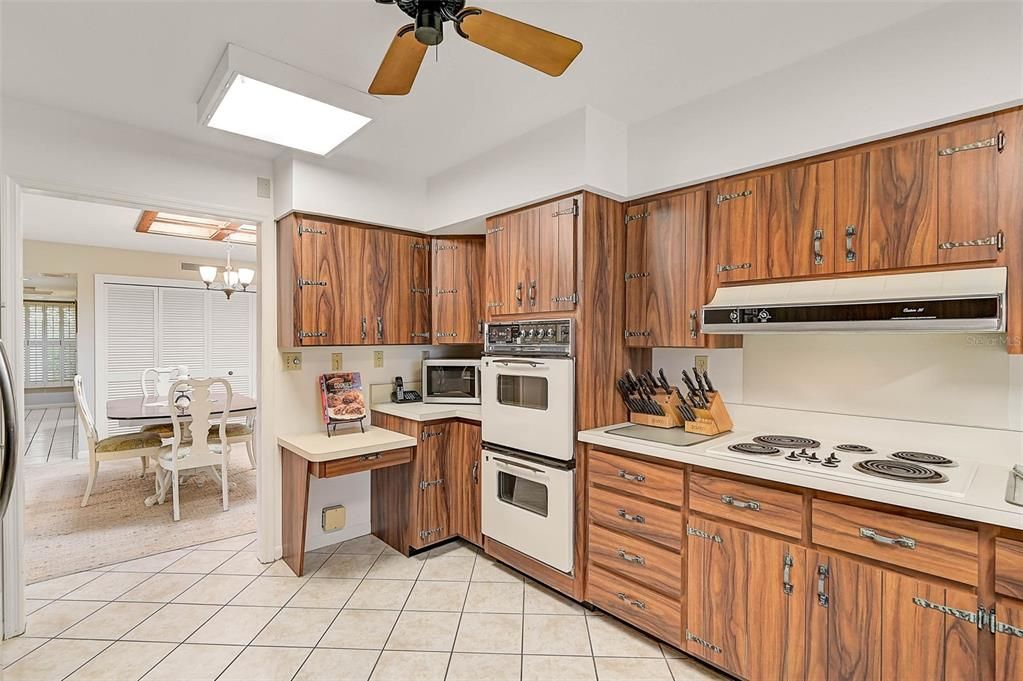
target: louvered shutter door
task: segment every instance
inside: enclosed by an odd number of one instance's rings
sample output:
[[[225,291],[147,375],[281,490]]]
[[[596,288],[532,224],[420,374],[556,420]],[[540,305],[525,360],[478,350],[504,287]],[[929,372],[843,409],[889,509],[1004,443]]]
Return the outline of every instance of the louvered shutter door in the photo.
[[[44,304],[35,302],[26,302],[24,306],[25,370],[25,388],[45,387],[45,367],[43,341],[44,325]]]
[[[229,301],[220,291],[212,291],[208,293],[211,317],[210,332],[210,376],[226,378],[231,385],[233,392],[255,397],[252,366],[254,361],[254,294],[235,294]]]
[[[105,324],[106,358],[98,358],[97,366],[104,376],[98,377],[97,405],[93,405],[97,418],[97,429],[101,437],[136,430],[139,426],[120,426],[106,419],[106,401],[113,399],[142,396],[140,380],[143,369],[157,366],[157,287],[109,284],[106,287],[106,319],[100,322]]]
[[[73,385],[73,379],[77,372],[77,307],[73,303],[63,307],[61,334],[61,344],[63,349],[61,379],[63,385]]]
[[[187,366],[189,374],[194,377],[204,377],[208,376],[207,345],[206,336],[209,325],[206,310],[206,291],[202,289],[159,288],[159,328],[157,357],[158,363],[151,366],[172,367],[183,365]]]

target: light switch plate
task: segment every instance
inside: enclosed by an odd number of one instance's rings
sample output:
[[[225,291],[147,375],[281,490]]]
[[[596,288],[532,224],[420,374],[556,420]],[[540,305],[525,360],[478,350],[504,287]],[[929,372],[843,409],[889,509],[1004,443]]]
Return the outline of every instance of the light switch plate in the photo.
[[[694,366],[702,372],[706,372],[708,370],[709,358],[707,355],[695,355]]]
[[[324,507],[321,516],[321,526],[324,532],[333,532],[344,528],[346,523],[346,510],[344,505],[337,505],[336,506]]]
[[[343,354],[340,352],[336,352],[331,354],[331,371],[343,371]]]
[[[302,352],[283,352],[282,357],[285,371],[299,371],[302,367]]]
[[[382,368],[384,365],[384,352],[381,350],[374,351],[373,359],[374,357],[374,368]]]

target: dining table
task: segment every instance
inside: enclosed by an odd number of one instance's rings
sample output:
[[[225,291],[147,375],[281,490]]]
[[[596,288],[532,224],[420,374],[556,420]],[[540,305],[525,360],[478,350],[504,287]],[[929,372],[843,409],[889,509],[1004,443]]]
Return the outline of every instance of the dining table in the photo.
[[[107,402],[106,417],[122,426],[160,424],[171,423],[171,407],[166,401],[153,396],[140,397],[113,399]],[[253,416],[257,409],[257,400],[244,394],[233,393],[229,411],[230,416]],[[213,409],[210,417],[218,417],[223,413],[225,405],[224,396],[212,395],[211,400]],[[179,417],[188,418],[187,410],[178,411]]]

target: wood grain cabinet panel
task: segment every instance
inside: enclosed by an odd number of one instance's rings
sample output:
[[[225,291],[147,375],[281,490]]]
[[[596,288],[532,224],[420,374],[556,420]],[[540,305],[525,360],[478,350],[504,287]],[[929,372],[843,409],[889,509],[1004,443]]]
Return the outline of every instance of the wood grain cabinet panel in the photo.
[[[762,279],[766,274],[763,262],[765,250],[767,193],[769,177],[759,176],[734,180],[724,180],[714,183],[710,196],[710,208],[711,224],[709,239],[710,245],[710,276],[715,288],[717,284]]]
[[[1015,636],[1009,633],[1000,633],[995,635],[995,681],[1017,681],[1023,677],[1023,638]],[[1012,627],[1023,629],[1023,605],[1001,599],[997,604],[998,620]]]
[[[534,296],[535,302],[532,306],[534,312],[562,312],[575,310],[576,304],[577,281],[576,276],[576,243],[577,225],[580,209],[580,197],[574,197],[542,205],[538,210],[538,240],[537,267],[535,276],[531,281],[536,281]]]
[[[422,423],[413,468],[411,496],[415,499],[413,521],[410,525],[409,545],[415,548],[421,548],[454,535],[449,505],[449,492],[455,463],[449,455],[453,433],[453,423]]]
[[[868,243],[869,269],[873,270],[932,265],[937,263],[938,220],[937,199],[937,143],[933,134],[904,140],[870,149],[869,174],[870,178],[869,195],[870,206]]]
[[[597,487],[590,487],[589,492],[589,522],[599,524],[618,532],[639,537],[676,551],[680,550],[682,545],[682,515],[680,509],[672,509],[636,498],[619,494]]]
[[[615,490],[640,496],[646,499],[658,501],[678,507],[682,507],[683,495],[684,473],[681,469],[592,449],[588,458],[588,469],[587,474],[589,483],[609,487]]]
[[[1011,539],[999,537],[995,541],[995,589],[997,593],[1023,600],[1023,542]]]
[[[624,579],[594,564],[588,572],[586,599],[598,607],[643,630],[678,647],[682,647],[682,603],[676,598],[668,597],[634,581]]]
[[[840,157],[834,161],[835,226],[833,260],[835,272],[858,272],[867,269],[869,260],[869,220],[870,154],[863,152]]]
[[[679,195],[649,203],[630,207],[626,212],[626,253],[627,269],[625,277],[626,305],[626,345],[630,347],[659,347],[684,345],[688,318],[686,309],[678,304],[679,299],[685,299],[686,283],[686,227],[685,196]]]
[[[780,278],[829,274],[835,271],[834,255],[835,229],[835,165],[833,160],[816,163],[792,166],[772,173],[769,180],[770,193],[768,201],[768,275],[772,278]]]
[[[433,338],[435,344],[483,344],[482,324],[485,317],[484,302],[484,267],[485,247],[484,240],[477,237],[439,237],[433,240],[433,288],[432,292]]]
[[[802,535],[803,519],[803,498],[800,494],[694,472],[689,477],[690,509],[696,512],[749,525],[799,539]]]
[[[976,531],[963,529],[814,498],[812,506],[812,539],[814,543],[845,551],[920,572],[931,574],[975,586],[978,579],[978,539]]]
[[[311,473],[317,478],[329,478],[405,464],[411,462],[413,457],[413,450],[407,448],[383,452],[363,455],[346,459],[311,464]]]
[[[481,528],[481,489],[480,474],[482,446],[480,425],[472,423],[456,422],[452,424],[452,435],[446,455],[450,461],[447,470],[449,481],[447,492],[449,499],[451,534],[456,534],[481,547],[483,543]]]
[[[485,273],[486,283],[485,308],[488,320],[494,316],[512,314],[517,311],[514,295],[516,283],[513,279],[511,255],[512,242],[509,228],[510,220],[509,215],[487,219],[485,243]]]
[[[432,285],[432,252],[433,240],[428,238],[412,238],[409,243],[411,263],[407,277],[401,277],[400,291],[405,298],[408,312],[404,316],[408,324],[397,332],[396,342],[402,343],[429,345],[432,325],[432,302],[430,293]],[[481,289],[483,281],[479,281]],[[408,339],[402,342],[402,338]]]
[[[668,550],[631,536],[608,530],[592,523],[589,527],[589,538],[588,549],[589,561],[662,593],[675,598],[682,598],[682,557],[679,552]]]

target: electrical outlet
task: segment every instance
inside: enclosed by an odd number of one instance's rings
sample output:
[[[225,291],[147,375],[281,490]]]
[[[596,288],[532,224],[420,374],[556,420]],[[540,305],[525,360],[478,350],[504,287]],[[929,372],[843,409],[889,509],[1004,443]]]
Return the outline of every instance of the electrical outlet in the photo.
[[[333,532],[344,528],[346,523],[346,510],[344,505],[335,505],[337,506],[323,507],[321,515],[321,526],[324,532]]]
[[[283,352],[282,357],[285,371],[297,371],[302,369],[302,352]]]
[[[331,353],[331,371],[343,371],[343,354],[339,352]]]
[[[708,371],[709,357],[706,355],[697,355],[695,357],[694,364],[696,368],[703,372]]]
[[[373,357],[374,361],[374,368],[382,368],[384,365],[384,353],[382,350],[374,351]]]

